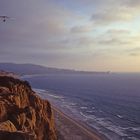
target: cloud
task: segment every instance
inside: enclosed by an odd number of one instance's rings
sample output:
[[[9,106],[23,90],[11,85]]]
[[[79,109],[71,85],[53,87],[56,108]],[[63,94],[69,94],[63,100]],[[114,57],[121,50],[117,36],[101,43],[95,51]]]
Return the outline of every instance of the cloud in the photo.
[[[83,33],[90,32],[94,29],[93,28],[92,26],[75,26],[71,28],[71,32],[74,33]]]
[[[31,63],[33,62],[48,65],[55,65],[63,67],[69,66],[80,67],[92,67],[92,63],[94,60],[95,67],[98,62],[102,65],[102,61],[107,63],[104,65],[111,65],[115,57],[117,58],[125,56],[129,57],[128,54],[135,55],[139,52],[130,49],[139,47],[139,32],[140,28],[138,23],[140,22],[138,18],[140,10],[140,5],[139,0],[116,0],[118,1],[110,0],[73,0],[69,1],[61,0],[26,0],[22,1],[16,0],[8,1],[10,0],[0,0],[0,13],[12,17],[16,20],[9,20],[4,23],[0,23],[0,61],[11,61],[15,62],[17,61],[22,62],[27,61]],[[89,64],[89,60],[92,62]],[[108,59],[112,59],[111,61]]]
[[[99,41],[98,43],[101,44],[110,46],[111,45],[117,45],[128,44],[128,42],[123,41],[116,38],[110,38],[112,39],[107,39]]]
[[[128,55],[133,56],[140,56],[140,54],[138,53],[131,53]]]
[[[140,1],[138,0],[126,0],[122,1],[123,4],[129,7],[133,7],[131,8],[135,7],[133,8],[140,7]]]
[[[19,50],[24,50],[23,53],[30,50],[31,54],[36,48],[38,50],[46,48],[47,49],[54,47],[53,43],[53,41],[55,45],[56,40],[60,40],[59,39],[64,37],[69,31],[66,26],[65,23],[68,19],[68,17],[75,17],[69,10],[63,9],[60,7],[50,2],[40,1],[34,0],[36,1],[30,0],[29,2],[25,1],[19,2],[18,0],[14,0],[9,2],[8,0],[4,1],[0,0],[2,1],[0,6],[2,11],[6,11],[7,15],[10,15],[15,18],[15,20],[11,21],[10,20],[5,23],[1,23],[0,28],[0,40],[1,44],[0,49],[2,50],[6,50],[3,52],[10,50],[14,52],[15,50],[21,52],[23,52]],[[7,7],[7,12],[6,10]]]
[[[107,0],[106,4],[104,6],[104,4],[103,0],[102,1],[103,3],[99,6],[99,10],[97,10],[92,14],[90,19],[94,24],[99,26],[102,25],[109,25],[115,23],[126,23],[131,21],[138,16],[139,16],[140,8],[140,1],[138,0],[122,0],[124,1],[120,0],[116,1],[112,0]]]
[[[116,45],[122,46],[127,45],[129,44],[130,46],[131,42],[128,38],[130,37],[131,33],[129,30],[123,30],[119,29],[121,30],[114,29],[110,29],[108,30],[104,33],[99,36],[98,39],[98,43],[104,45],[112,46],[113,44],[113,46]]]
[[[127,54],[128,52],[130,56],[140,56],[140,47],[136,47],[136,48],[126,50]]]
[[[127,50],[130,52],[140,52],[140,47],[137,47],[135,48]]]
[[[100,25],[105,25],[113,23],[122,22],[127,22],[133,19],[133,15],[126,9],[121,9],[117,8],[119,9],[111,9],[103,10],[102,12],[94,13],[91,17],[91,21],[97,25],[99,24]]]
[[[122,29],[109,29],[106,33],[106,34],[111,35],[120,35],[118,36],[126,35],[130,35],[132,33],[128,30]]]

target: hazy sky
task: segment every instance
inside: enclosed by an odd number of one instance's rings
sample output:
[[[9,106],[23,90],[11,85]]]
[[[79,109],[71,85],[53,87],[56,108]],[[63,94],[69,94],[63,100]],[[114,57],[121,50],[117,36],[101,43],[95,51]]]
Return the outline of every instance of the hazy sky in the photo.
[[[4,22],[0,21],[0,62],[32,63],[55,67],[77,69],[83,70],[116,71],[129,71],[133,72],[135,71],[140,72],[140,0],[0,0],[0,15],[5,15],[15,18]]]

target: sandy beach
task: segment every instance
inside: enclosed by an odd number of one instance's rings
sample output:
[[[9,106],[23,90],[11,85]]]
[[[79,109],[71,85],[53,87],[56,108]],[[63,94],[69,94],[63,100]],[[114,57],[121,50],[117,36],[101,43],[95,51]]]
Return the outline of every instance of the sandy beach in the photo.
[[[55,119],[55,123],[57,131],[58,139],[59,140],[103,140],[105,139],[92,131],[89,130],[91,129],[88,129],[76,121],[71,118],[67,115],[65,114],[61,111],[53,107]]]

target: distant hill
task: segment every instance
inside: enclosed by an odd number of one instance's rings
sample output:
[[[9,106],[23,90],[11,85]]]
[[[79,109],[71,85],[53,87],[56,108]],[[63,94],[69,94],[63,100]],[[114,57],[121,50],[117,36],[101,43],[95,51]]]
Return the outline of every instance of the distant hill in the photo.
[[[13,72],[20,75],[26,75],[41,74],[109,74],[109,72],[93,72],[83,71],[79,71],[64,69],[54,68],[42,66],[33,64],[23,64],[7,63],[0,63],[0,70],[8,71],[9,72]]]

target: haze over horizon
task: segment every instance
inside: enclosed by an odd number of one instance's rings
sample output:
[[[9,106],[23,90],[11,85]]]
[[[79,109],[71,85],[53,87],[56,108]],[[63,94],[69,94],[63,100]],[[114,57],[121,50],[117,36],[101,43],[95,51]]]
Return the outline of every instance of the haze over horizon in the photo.
[[[0,0],[0,15],[5,15],[15,18],[12,20],[8,19],[5,23],[1,21],[0,24],[0,62],[26,63],[30,63],[53,67],[72,69],[80,70],[97,71],[129,72],[140,72],[140,39],[139,41],[140,33],[140,0],[73,0],[69,1],[63,0],[26,0],[22,1],[16,0]]]

